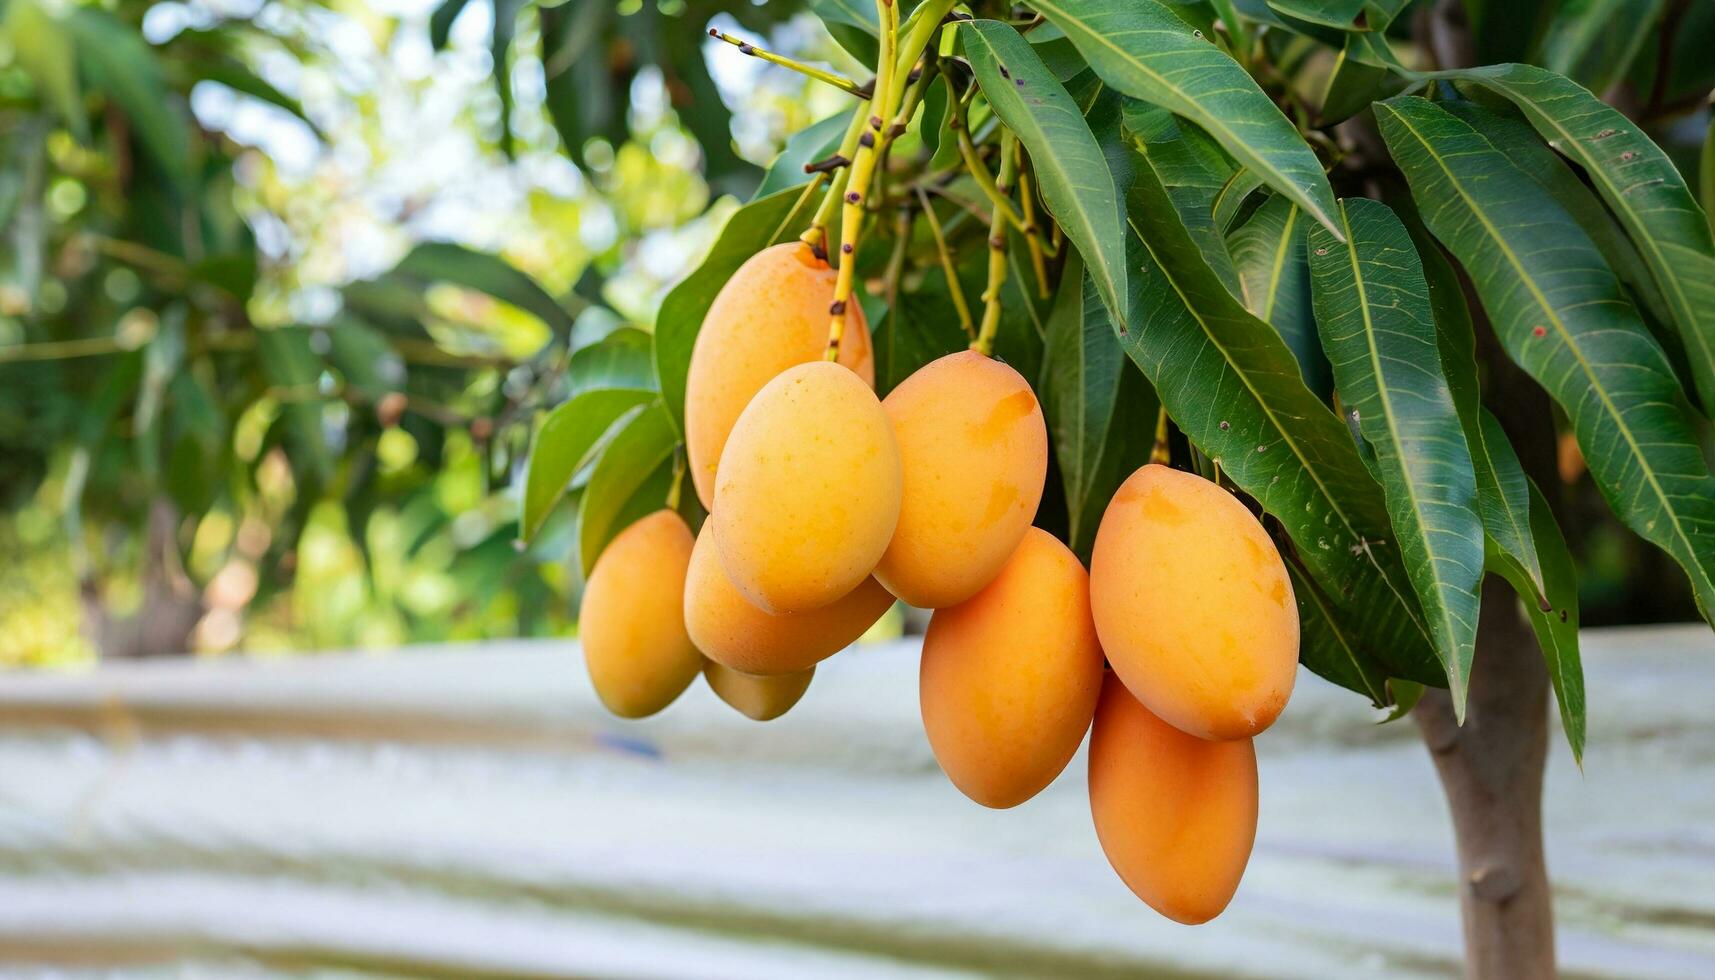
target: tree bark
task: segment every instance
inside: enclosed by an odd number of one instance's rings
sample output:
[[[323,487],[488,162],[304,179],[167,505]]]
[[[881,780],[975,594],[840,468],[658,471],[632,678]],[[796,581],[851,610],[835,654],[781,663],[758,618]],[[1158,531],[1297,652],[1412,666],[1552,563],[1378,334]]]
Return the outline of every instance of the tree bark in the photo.
[[[1477,980],[1532,980],[1555,977],[1553,912],[1542,834],[1542,790],[1548,740],[1549,683],[1533,633],[1518,611],[1516,598],[1504,581],[1492,575],[1486,580],[1465,723],[1458,726],[1447,690],[1429,689],[1412,712],[1437,767],[1456,834],[1467,977]]]

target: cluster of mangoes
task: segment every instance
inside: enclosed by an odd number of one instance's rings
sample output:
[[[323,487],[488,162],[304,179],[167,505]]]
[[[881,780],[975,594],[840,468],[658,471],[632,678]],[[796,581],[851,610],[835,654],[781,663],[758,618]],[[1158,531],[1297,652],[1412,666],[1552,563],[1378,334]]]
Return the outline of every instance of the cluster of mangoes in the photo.
[[[1292,690],[1298,654],[1298,616],[1286,567],[1263,528],[1243,504],[1213,482],[1157,464],[1140,468],[1117,489],[1099,526],[1089,572],[1062,542],[1032,525],[1046,479],[1048,440],[1041,408],[1027,381],[1011,367],[974,351],[952,353],[921,368],[881,400],[873,392],[873,355],[862,311],[852,302],[837,362],[823,359],[835,273],[805,245],[790,242],[752,256],[717,295],[695,343],[686,394],[686,451],[694,487],[711,515],[696,537],[675,510],[660,510],[624,530],[597,561],[580,612],[584,652],[597,693],[614,713],[636,718],[665,708],[701,671],[719,697],[756,720],[776,718],[802,697],[818,662],[852,643],[898,599],[934,611],[922,649],[919,701],[930,746],[951,781],[975,802],[1000,809],[1023,803],[1059,776],[1090,729],[1089,795],[1100,844],[1124,882],[1153,908],[1182,923],[1206,922],[1227,906],[1248,860],[1257,821],[1257,770],[1251,738],[1274,722]]]

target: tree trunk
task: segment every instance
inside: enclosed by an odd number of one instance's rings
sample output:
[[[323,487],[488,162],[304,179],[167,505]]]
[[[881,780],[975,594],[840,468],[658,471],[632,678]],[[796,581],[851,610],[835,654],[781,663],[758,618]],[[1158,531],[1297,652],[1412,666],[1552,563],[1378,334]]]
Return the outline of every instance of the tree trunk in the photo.
[[[1492,575],[1486,580],[1465,724],[1457,725],[1447,690],[1429,689],[1412,712],[1438,769],[1456,834],[1467,977],[1477,980],[1532,980],[1556,976],[1551,894],[1544,855],[1542,827],[1542,790],[1548,740],[1549,681],[1533,633],[1517,609],[1515,596],[1505,582]]]

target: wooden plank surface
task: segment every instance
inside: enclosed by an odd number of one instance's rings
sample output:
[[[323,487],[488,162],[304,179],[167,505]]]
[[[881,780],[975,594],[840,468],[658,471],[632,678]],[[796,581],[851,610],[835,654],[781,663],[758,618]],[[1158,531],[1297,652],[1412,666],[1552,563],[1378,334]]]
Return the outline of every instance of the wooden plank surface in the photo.
[[[855,648],[824,665],[803,703],[783,720],[759,726],[728,711],[700,685],[658,719],[622,723],[598,710],[571,642],[525,642],[276,660],[125,664],[75,676],[0,676],[0,975],[325,975],[741,977],[1380,977],[1448,976],[1457,971],[1458,932],[1449,831],[1431,767],[1409,725],[1378,726],[1361,701],[1305,675],[1285,716],[1259,743],[1263,810],[1255,857],[1235,903],[1215,924],[1190,929],[1165,921],[1134,900],[1106,867],[1088,820],[1081,758],[1042,796],[1012,811],[991,812],[962,799],[938,772],[916,718],[916,648],[908,642]],[[1582,775],[1557,743],[1547,793],[1550,867],[1556,878],[1562,966],[1567,976],[1711,978],[1715,969],[1715,639],[1703,627],[1588,632],[1592,743]]]

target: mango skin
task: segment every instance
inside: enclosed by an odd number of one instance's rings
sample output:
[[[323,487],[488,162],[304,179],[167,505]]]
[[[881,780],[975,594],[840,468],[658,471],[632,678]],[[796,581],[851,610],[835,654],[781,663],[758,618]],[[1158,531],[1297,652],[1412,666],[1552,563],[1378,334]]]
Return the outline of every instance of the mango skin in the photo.
[[[768,381],[793,365],[821,359],[826,346],[836,272],[801,242],[794,241],[767,248],[748,259],[729,279],[710,306],[694,343],[687,378],[684,409],[688,462],[696,492],[705,509],[712,508],[719,462],[733,425],[749,401]],[[839,360],[873,388],[874,374],[872,343],[860,302],[849,301]]]
[[[623,718],[641,718],[662,710],[680,695],[699,674],[703,657],[690,640],[682,613],[683,599],[693,540],[689,528],[675,511],[659,510],[633,523],[616,536],[597,560],[581,599],[578,627],[585,661],[595,692],[609,711]]]
[[[1092,727],[1088,782],[1092,816],[1103,852],[1126,885],[1141,899],[1166,917],[1189,926],[1206,922],[1222,912],[1237,890],[1254,843],[1258,811],[1258,783],[1254,743],[1249,739],[1215,742],[1188,735],[1150,713],[1111,672],[1104,684]]]
[[[704,677],[711,688],[722,701],[752,720],[762,722],[770,721],[786,713],[802,698],[813,678],[814,667],[795,673],[766,676],[746,674],[724,666],[712,660],[705,660],[703,668]]]
[[[1103,656],[1089,610],[1087,574],[1074,554],[1049,534],[1032,526],[996,577],[968,601],[934,612],[925,637],[920,668],[920,704],[925,729],[934,755],[957,788],[976,803],[995,808],[1015,807],[1045,788],[1068,764],[1089,728],[1102,686]]]
[[[873,392],[851,371],[833,362],[821,361],[791,367],[764,386],[736,422],[721,461],[711,521],[723,563],[733,584],[756,605],[770,613],[800,613],[822,607],[851,592],[869,577],[892,537],[900,513],[901,471],[892,426]]]
[[[882,401],[898,442],[904,480],[899,523],[874,575],[903,601],[921,608],[942,608],[964,602],[985,586],[1009,559],[1036,515],[1046,480],[1048,441],[1042,410],[1028,382],[1008,365],[970,350],[941,357],[913,373]]]
[[[890,608],[895,600],[874,578],[867,579],[848,595],[818,609],[800,614],[774,615],[761,610],[743,596],[728,578],[707,524],[694,544],[684,595],[684,619],[691,638],[707,658],[733,670],[754,675],[790,674],[805,670],[854,642]]]
[[[1099,525],[1091,561],[1091,600],[1096,626],[1111,666],[1133,693],[1156,715],[1184,731],[1208,740],[1252,737],[1270,726],[1288,701],[1295,681],[1299,650],[1299,620],[1290,579],[1280,555],[1257,519],[1230,493],[1196,475],[1152,464],[1139,469],[1118,488]]]

